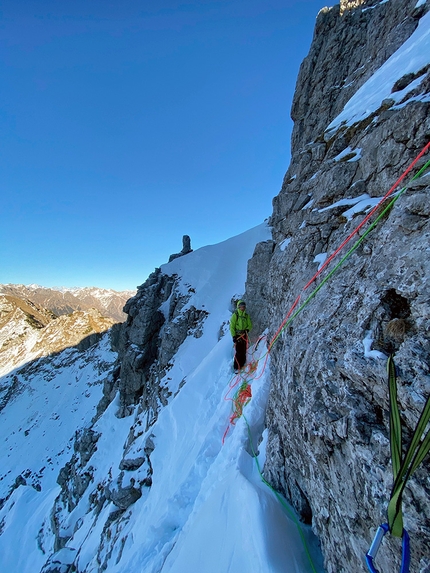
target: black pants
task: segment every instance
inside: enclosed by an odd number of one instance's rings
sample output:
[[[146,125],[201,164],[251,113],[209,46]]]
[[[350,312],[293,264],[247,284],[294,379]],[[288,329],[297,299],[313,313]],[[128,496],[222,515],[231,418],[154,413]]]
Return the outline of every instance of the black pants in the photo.
[[[235,345],[234,370],[237,370],[243,367],[246,363],[246,353],[248,345],[248,338],[247,334],[241,334],[237,339]]]

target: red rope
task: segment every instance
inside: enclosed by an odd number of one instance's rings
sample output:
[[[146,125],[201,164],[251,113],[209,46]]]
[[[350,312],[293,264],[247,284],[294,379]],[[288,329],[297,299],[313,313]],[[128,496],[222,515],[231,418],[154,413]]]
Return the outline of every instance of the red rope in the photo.
[[[228,432],[231,425],[235,425],[236,420],[240,418],[243,412],[243,408],[248,404],[252,397],[252,392],[250,384],[246,381],[244,381],[233,399],[230,398],[234,405],[234,409],[232,415],[230,416],[229,423],[225,431],[223,437],[222,442],[224,445],[225,438]]]
[[[342,243],[323,264],[303,288],[302,293],[311,285],[327,266],[343,248],[359,231],[379,208],[384,201],[389,197],[412,169],[423,155],[427,152],[430,147],[430,142],[428,142],[418,155],[407,168],[378,203],[366,216],[363,220],[357,227]],[[272,347],[272,346],[287,322],[296,306],[297,306],[301,298],[302,294],[301,292],[291,307],[271,341],[269,345],[269,353]]]
[[[358,232],[378,209],[381,205],[394,191],[419,160],[426,152],[430,147],[430,141],[415,159],[397,180],[385,195],[373,209],[368,214],[358,226],[343,242],[324,263],[310,280],[304,287],[303,290],[307,289],[321,273],[325,268],[342,249]]]
[[[234,400],[235,410],[230,418],[230,424],[235,424],[236,419],[240,418],[243,412],[243,409],[252,397],[251,387],[248,383],[244,383],[240,389],[237,395]]]
[[[296,299],[273,337],[268,345],[268,350],[265,355],[265,359],[262,370],[257,377],[253,376],[256,371],[258,363],[260,359],[254,359],[254,354],[251,361],[242,372],[244,375],[244,379],[240,373],[230,381],[228,392],[223,399],[232,401],[235,406],[233,413],[230,418],[230,422],[225,431],[222,440],[223,445],[230,426],[242,415],[244,406],[250,401],[252,396],[251,387],[248,382],[249,376],[253,380],[259,379],[265,371],[268,359],[273,345],[299,303],[303,293],[316,279],[327,266],[343,248],[359,231],[379,208],[382,204],[394,191],[430,147],[429,141],[416,158],[412,162],[373,209],[368,214],[358,226],[342,243],[325,262],[303,288],[302,291]],[[241,379],[245,380],[235,398],[229,398],[228,396],[233,388],[236,387]],[[256,349],[260,341],[267,337],[264,336],[259,338],[254,347]]]

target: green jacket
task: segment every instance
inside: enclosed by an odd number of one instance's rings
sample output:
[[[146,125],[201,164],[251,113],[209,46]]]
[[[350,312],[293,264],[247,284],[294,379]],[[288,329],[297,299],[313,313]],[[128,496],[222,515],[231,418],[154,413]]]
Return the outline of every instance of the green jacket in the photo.
[[[232,337],[240,335],[244,331],[250,331],[252,328],[252,323],[250,317],[246,311],[242,311],[238,308],[240,301],[239,301],[237,306],[237,310],[232,314],[230,321],[230,330]]]

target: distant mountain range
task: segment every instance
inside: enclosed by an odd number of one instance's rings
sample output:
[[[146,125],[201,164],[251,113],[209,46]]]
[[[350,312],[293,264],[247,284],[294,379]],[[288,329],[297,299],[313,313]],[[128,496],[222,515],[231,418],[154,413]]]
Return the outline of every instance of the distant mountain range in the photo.
[[[48,288],[38,285],[4,284],[0,284],[0,294],[13,296],[43,308],[58,316],[69,314],[75,311],[84,311],[93,308],[98,310],[102,316],[113,319],[116,322],[123,322],[126,317],[122,310],[127,300],[133,296],[136,291],[123,291],[119,292],[111,289],[105,289],[93,287],[60,288]]]
[[[0,286],[0,376],[32,360],[73,347],[84,350],[95,343],[103,333],[119,322],[123,322],[126,315],[121,311],[127,300],[135,294],[131,291],[117,292],[116,291],[91,287],[70,289],[55,289],[32,285],[27,286],[7,284]]]

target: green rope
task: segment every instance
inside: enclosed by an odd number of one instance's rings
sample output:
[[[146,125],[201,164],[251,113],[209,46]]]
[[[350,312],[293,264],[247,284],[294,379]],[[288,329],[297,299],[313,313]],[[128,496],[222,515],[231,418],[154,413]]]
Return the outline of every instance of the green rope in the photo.
[[[413,439],[404,459],[401,465],[401,428],[400,417],[397,406],[391,408],[393,415],[390,421],[390,432],[393,437],[391,443],[394,479],[394,486],[388,510],[390,529],[394,536],[401,526],[399,538],[403,531],[401,507],[401,498],[406,482],[427,454],[430,448],[430,430],[418,448],[418,443],[430,418],[430,396],[415,431]],[[282,333],[303,310],[341,266],[365,239],[411,184],[409,183],[394,196],[364,233],[323,280],[317,288],[310,294],[296,311],[292,314],[279,331],[277,335],[271,342],[267,351],[260,360],[270,353],[273,346]],[[248,428],[249,440],[251,448],[261,480],[274,494],[298,529],[306,553],[313,572],[316,572],[306,540],[299,522],[284,499],[263,476],[257,456],[253,446],[250,426],[244,414],[242,414]],[[393,371],[390,370],[390,386],[393,392],[390,402],[397,404],[397,390],[392,386]],[[430,165],[430,159],[425,164],[409,182],[416,180]]]
[[[257,454],[254,449],[250,426],[245,416],[246,415],[242,415],[246,423],[249,437],[249,441],[253,456],[255,460],[258,472],[262,481],[274,494],[286,511],[291,520],[293,521],[297,528],[302,542],[313,573],[317,573],[316,569],[313,562],[302,528],[299,521],[294,513],[284,499],[263,476]]]
[[[358,247],[365,239],[369,233],[373,230],[378,223],[393,206],[394,204],[406,190],[408,185],[401,189],[390,201],[374,221],[344,256],[323,280],[320,284],[305,300],[302,304],[291,316],[286,322],[283,327],[272,341],[269,348],[269,352],[282,333],[294,319],[310,302],[324,285],[335,273],[345,261]],[[417,173],[411,180],[411,182],[418,178],[430,165],[430,159]]]

